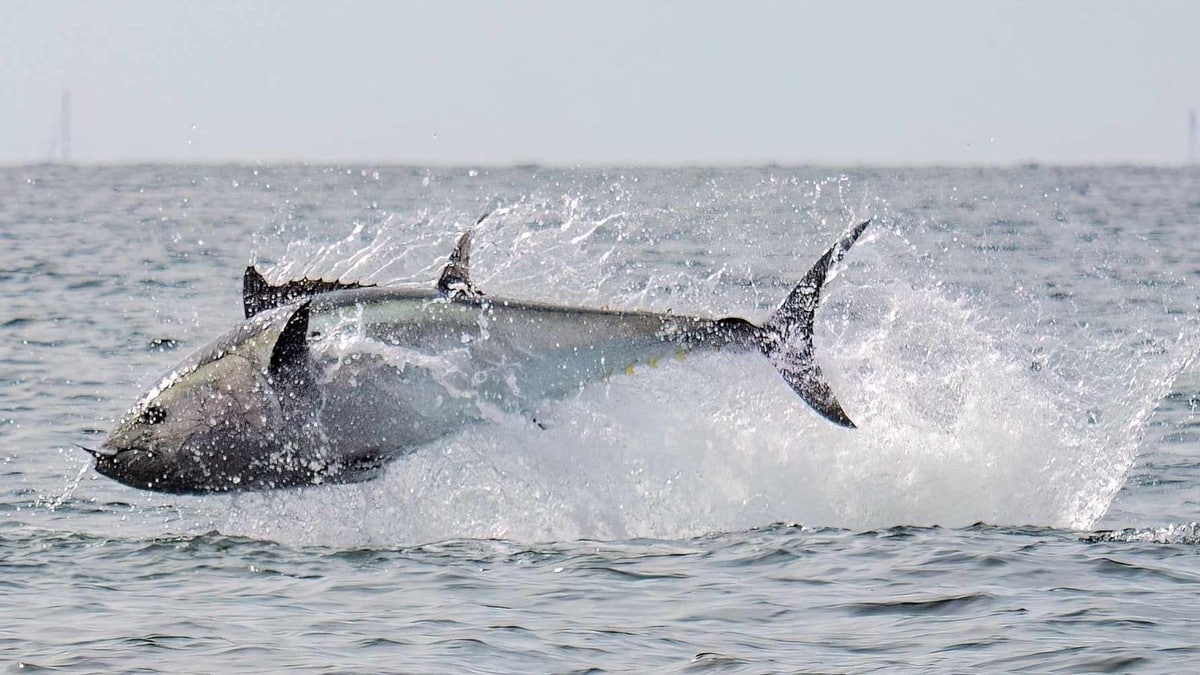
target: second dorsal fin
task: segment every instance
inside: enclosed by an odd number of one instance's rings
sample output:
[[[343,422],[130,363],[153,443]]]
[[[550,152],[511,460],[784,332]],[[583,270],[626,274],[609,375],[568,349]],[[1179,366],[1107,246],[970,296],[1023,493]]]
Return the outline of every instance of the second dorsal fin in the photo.
[[[475,287],[470,278],[470,262],[471,232],[461,233],[456,241],[456,246],[440,276],[437,285],[438,291],[449,298],[472,297],[484,295]]]
[[[276,285],[270,284],[254,266],[248,266],[243,277],[243,298],[245,318],[250,318],[261,312],[288,304],[300,299],[334,291],[370,287],[374,285],[369,283],[333,281],[305,278],[286,282]]]

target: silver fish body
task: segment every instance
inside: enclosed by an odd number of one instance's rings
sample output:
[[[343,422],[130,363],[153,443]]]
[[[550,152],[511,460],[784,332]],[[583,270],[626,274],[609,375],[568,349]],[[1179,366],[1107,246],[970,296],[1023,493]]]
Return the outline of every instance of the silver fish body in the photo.
[[[760,326],[740,318],[713,319],[646,312],[564,307],[488,296],[474,288],[469,277],[469,236],[462,237],[436,288],[382,288],[305,279],[272,287],[252,268],[247,271],[245,288],[246,320],[180,364],[136,404],[94,454],[98,472],[135,487],[177,493],[208,493],[364,481],[376,476],[389,461],[494,414],[521,414],[537,428],[539,407],[611,374],[699,350],[722,349],[760,353],[770,358],[793,389],[818,412],[837,424],[853,427],[813,361],[812,320],[827,273],[866,228],[862,222],[827,251],[775,313]]]

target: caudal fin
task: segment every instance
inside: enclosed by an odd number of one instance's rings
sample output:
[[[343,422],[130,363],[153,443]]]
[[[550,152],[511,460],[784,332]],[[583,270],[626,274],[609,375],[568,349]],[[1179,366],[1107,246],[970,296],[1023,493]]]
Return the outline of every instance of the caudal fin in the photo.
[[[870,218],[854,226],[823,254],[779,307],[762,326],[761,347],[791,388],[816,411],[835,424],[851,428],[856,426],[845,413],[822,374],[814,359],[813,337],[815,312],[819,303],[821,290],[832,267],[841,260],[870,223]]]

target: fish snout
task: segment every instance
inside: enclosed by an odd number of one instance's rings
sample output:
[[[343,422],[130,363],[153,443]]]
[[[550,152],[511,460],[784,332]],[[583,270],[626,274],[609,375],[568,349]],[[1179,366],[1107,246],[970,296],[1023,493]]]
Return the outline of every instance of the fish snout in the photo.
[[[116,456],[119,451],[109,446],[107,441],[98,448],[93,448],[76,443],[74,443],[75,446],[89,453],[94,458],[98,460],[105,458],[110,458]]]

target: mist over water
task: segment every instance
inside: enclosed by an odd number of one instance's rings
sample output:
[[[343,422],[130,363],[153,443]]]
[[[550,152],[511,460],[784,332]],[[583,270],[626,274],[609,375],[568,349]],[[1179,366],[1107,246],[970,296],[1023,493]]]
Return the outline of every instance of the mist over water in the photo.
[[[1200,463],[1196,463],[1197,315],[1196,173],[1126,169],[901,170],[755,169],[624,170],[168,167],[114,169],[24,168],[0,172],[5,206],[0,357],[12,374],[0,389],[4,546],[10,560],[29,560],[50,546],[54,565],[133,593],[127,602],[73,582],[66,596],[148,616],[135,633],[180,635],[182,650],[228,664],[209,640],[239,642],[239,627],[219,617],[241,606],[253,626],[273,615],[299,637],[285,642],[297,665],[327,663],[313,645],[324,644],[364,668],[389,647],[354,626],[356,606],[431,668],[486,655],[505,671],[545,662],[562,667],[682,667],[706,652],[753,664],[866,666],[854,649],[890,649],[896,664],[1103,669],[1088,650],[1032,658],[1058,614],[1085,609],[1095,617],[1066,630],[1121,639],[1120,620],[1151,617],[1157,632],[1145,664],[1170,664],[1190,637],[1168,610],[1192,563],[1176,574],[1152,549],[1098,547],[1167,545],[1182,555],[1194,554]],[[474,228],[473,280],[491,296],[707,316],[766,317],[841,231],[866,216],[874,222],[829,283],[816,323],[817,360],[858,430],[831,426],[796,397],[764,357],[714,352],[637,366],[541,407],[538,422],[500,410],[393,463],[379,480],[363,484],[227,496],[181,497],[140,492],[95,475],[74,443],[97,445],[117,417],[178,361],[240,320],[240,271],[252,259],[274,282],[301,276],[432,285],[459,232]],[[350,623],[331,631],[288,611],[255,615],[238,599],[237,587],[310,609],[304,578],[335,584],[326,613]],[[176,626],[149,601],[153,575],[165,575],[197,593],[171,600],[172,611],[201,610],[203,629]],[[75,648],[76,660],[35,639],[32,663],[99,668],[127,648]],[[958,632],[932,634],[878,619],[890,611],[915,620],[959,616]],[[559,631],[567,616],[594,616],[576,628],[602,645],[581,658]],[[995,647],[938,663],[925,656],[1001,632]],[[781,619],[711,624],[722,601]],[[653,579],[611,616],[598,603],[635,579]],[[810,635],[806,648],[765,641],[750,654],[736,644],[755,635]],[[17,572],[13,606],[47,591],[34,572]],[[607,632],[645,614],[640,649]],[[1123,605],[1087,589],[1116,584],[1146,594]],[[389,623],[384,606],[451,627]],[[388,350],[398,364],[413,356],[400,348],[362,342],[340,347]],[[433,600],[454,594],[457,583],[470,590],[460,611]],[[56,614],[25,610],[31,637]],[[486,630],[496,624],[523,626],[526,642]],[[742,589],[723,601],[713,595],[718,579]],[[1081,588],[1060,608],[1051,588]],[[97,641],[110,630],[72,616]],[[455,640],[482,636],[482,643],[456,652]],[[676,603],[679,616],[655,613],[662,603]]]

